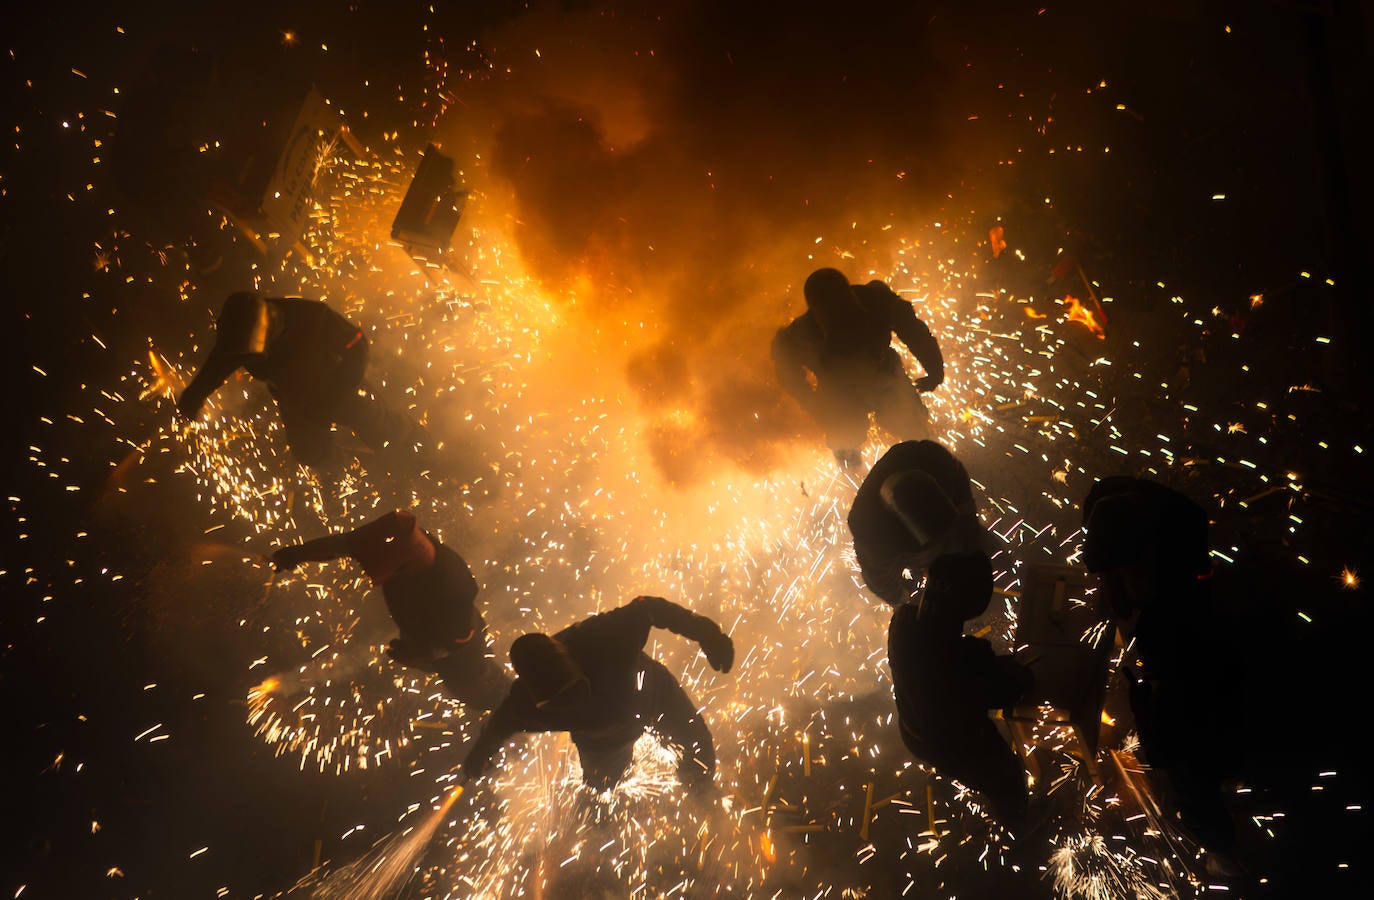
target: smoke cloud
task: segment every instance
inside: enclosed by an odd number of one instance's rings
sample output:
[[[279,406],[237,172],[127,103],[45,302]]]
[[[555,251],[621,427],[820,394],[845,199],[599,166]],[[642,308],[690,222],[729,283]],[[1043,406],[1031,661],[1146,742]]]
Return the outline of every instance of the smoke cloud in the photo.
[[[467,142],[489,176],[488,201],[509,203],[513,236],[528,268],[552,295],[570,298],[594,334],[589,352],[617,361],[646,418],[645,441],[661,473],[672,482],[689,482],[721,460],[755,472],[768,469],[800,435],[814,441],[820,432],[777,387],[768,350],[773,332],[804,309],[799,286],[813,268],[834,264],[860,282],[889,263],[896,233],[934,213],[971,163],[969,148],[953,146],[950,123],[966,116],[945,101],[954,64],[937,55],[937,18],[926,4],[847,5],[844,12],[790,8],[776,21],[736,4],[707,2],[574,10],[545,5],[507,23],[479,42],[490,74],[451,86],[457,101],[439,129],[449,142]]]

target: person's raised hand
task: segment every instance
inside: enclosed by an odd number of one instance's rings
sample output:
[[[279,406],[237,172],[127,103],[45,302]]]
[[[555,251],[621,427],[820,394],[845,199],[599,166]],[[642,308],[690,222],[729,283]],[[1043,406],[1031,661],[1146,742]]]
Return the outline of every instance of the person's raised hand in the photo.
[[[301,555],[301,545],[291,545],[279,548],[272,553],[271,561],[275,572],[280,572],[294,569],[304,561]]]
[[[701,647],[709,663],[714,670],[724,673],[729,672],[733,664],[735,652],[732,639],[722,631],[718,631],[716,635],[702,641]]]

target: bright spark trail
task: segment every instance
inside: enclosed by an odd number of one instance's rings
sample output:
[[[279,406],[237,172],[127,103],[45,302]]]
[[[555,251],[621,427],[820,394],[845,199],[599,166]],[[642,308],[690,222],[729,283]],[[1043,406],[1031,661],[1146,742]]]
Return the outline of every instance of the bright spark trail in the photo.
[[[1029,851],[982,812],[976,796],[912,762],[897,737],[885,651],[888,610],[862,588],[844,520],[862,472],[885,450],[887,436],[872,432],[858,473],[839,469],[819,440],[788,434],[780,461],[756,469],[711,456],[680,482],[664,477],[645,435],[666,427],[687,445],[709,424],[690,402],[666,414],[647,408],[623,375],[630,352],[656,330],[653,321],[598,319],[587,311],[592,276],[556,291],[531,272],[516,245],[517,213],[483,158],[462,160],[470,198],[450,268],[415,263],[388,238],[391,219],[424,144],[417,134],[393,133],[361,159],[342,151],[320,164],[305,244],[312,254],[257,268],[255,290],[322,299],[368,332],[374,388],[425,426],[419,447],[362,455],[329,481],[293,462],[270,398],[248,379],[230,380],[189,428],[171,422],[171,400],[213,337],[207,325],[176,345],[154,345],[115,382],[87,386],[88,406],[46,415],[111,424],[128,455],[109,481],[112,493],[174,478],[193,485],[197,506],[244,542],[223,551],[260,573],[263,597],[238,623],[263,649],[243,669],[244,726],[292,765],[347,782],[360,770],[397,766],[415,773],[413,795],[394,799],[400,821],[416,818],[358,858],[312,872],[296,889],[322,897],[372,897],[400,890],[413,876],[425,896],[552,896],[597,890],[628,896],[778,896],[951,895],[946,871],[1013,869],[1040,877],[1063,897],[1185,897],[1209,889],[1196,847],[1153,817],[1120,784],[1100,784],[1074,750],[1068,729],[1044,718],[1030,741],[1056,818]],[[1159,475],[1208,470],[1208,509],[1246,504],[1274,490],[1301,509],[1304,479],[1269,451],[1267,429],[1171,401],[1172,422],[1128,416],[1117,403],[1142,373],[1132,362],[1160,349],[1100,337],[1082,303],[990,289],[969,259],[980,239],[973,211],[884,230],[853,250],[892,265],[858,270],[845,235],[822,235],[794,253],[794,286],[811,266],[838,265],[856,282],[879,277],[915,305],[946,353],[946,384],[928,397],[936,436],[964,461],[977,485],[1002,602],[977,622],[1004,652],[1011,646],[1023,567],[1030,562],[1077,563],[1079,503],[1096,477],[1126,469]],[[694,647],[659,633],[645,652],[664,662],[702,709],[718,747],[718,804],[680,798],[670,752],[647,737],[638,743],[630,778],[604,797],[581,788],[575,753],[564,736],[535,735],[507,747],[497,775],[480,785],[454,789],[455,769],[482,716],[444,696],[438,681],[390,663],[383,632],[365,625],[364,607],[379,603],[358,570],[340,562],[268,578],[264,557],[274,547],[353,527],[391,508],[406,507],[472,564],[499,659],[521,631],[553,631],[640,594],[660,594],[715,619],[734,637],[739,655],[730,675],[714,674]],[[1162,305],[1185,332],[1220,319],[1170,295]],[[61,447],[33,448],[32,464],[59,479],[67,460]],[[1223,452],[1203,458],[1187,435],[1212,432]],[[119,416],[161,424],[124,432]],[[1349,567],[1338,574],[1352,591],[1361,583]],[[1112,749],[1130,748],[1128,735],[1112,733]],[[1257,424],[1272,399],[1255,398]]]

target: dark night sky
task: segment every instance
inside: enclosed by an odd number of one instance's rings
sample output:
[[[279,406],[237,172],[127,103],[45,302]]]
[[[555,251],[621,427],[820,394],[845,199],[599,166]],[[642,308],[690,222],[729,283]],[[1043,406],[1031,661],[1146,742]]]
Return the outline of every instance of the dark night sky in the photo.
[[[1175,335],[1146,301],[1178,293],[1197,309],[1244,314],[1254,293],[1267,300],[1247,321],[1247,358],[1263,360],[1263,384],[1319,389],[1284,401],[1341,446],[1371,441],[1366,393],[1372,380],[1354,338],[1314,351],[1313,334],[1355,337],[1369,328],[1366,206],[1369,176],[1356,141],[1368,103],[1369,13],[1354,2],[1189,3],[1171,0],[1126,11],[1111,3],[756,4],[716,2],[623,5],[610,58],[648,34],[670,74],[644,83],[661,123],[622,168],[598,167],[598,142],[567,110],[515,109],[491,129],[530,230],[524,248],[551,282],[581,261],[587,234],[603,237],[618,279],[633,286],[658,274],[618,248],[627,231],[674,236],[682,218],[719,229],[682,248],[671,269],[683,285],[751,286],[750,256],[759,233],[821,229],[878,203],[946,210],[976,239],[1000,216],[1036,260],[1069,247],[1116,296],[1119,328],[1168,347],[1197,339],[1212,352],[1194,374],[1197,403],[1227,405],[1243,390],[1225,340]],[[423,24],[443,37],[457,67],[469,42],[518,45],[560,14],[508,2],[444,5],[354,3],[148,3],[127,14],[91,4],[47,4],[8,14],[0,49],[0,278],[5,289],[5,497],[18,497],[1,538],[0,686],[8,722],[3,785],[13,838],[4,851],[0,891],[31,897],[203,897],[228,884],[236,897],[283,890],[308,869],[315,836],[330,841],[356,820],[388,815],[408,776],[384,769],[341,792],[335,780],[275,760],[242,723],[238,659],[254,650],[230,609],[175,613],[178,641],[167,639],[167,610],[135,602],[162,549],[206,528],[165,511],[191,505],[188,485],[166,485],[166,505],[98,510],[84,499],[121,457],[110,431],[62,420],[90,384],[113,382],[155,337],[169,341],[195,327],[255,261],[241,245],[221,246],[200,199],[213,173],[198,160],[193,143],[248,121],[276,95],[309,83],[369,117],[349,121],[365,144],[396,128],[422,145]],[[1365,460],[1278,442],[1274,464],[1303,470],[1319,495],[1309,511],[1322,559],[1368,554],[1374,501]],[[1340,660],[1332,670],[1297,672],[1293,697],[1310,710],[1273,709],[1274,724],[1340,714],[1304,741],[1281,740],[1297,780],[1348,752],[1339,735],[1361,730],[1363,700],[1356,684],[1317,684],[1359,670]],[[1309,834],[1280,845],[1288,882],[1256,896],[1293,896],[1299,873],[1359,844],[1317,804],[1299,808]],[[1345,627],[1325,623],[1300,639],[1278,636],[1296,667],[1330,663],[1366,633],[1367,607]],[[223,254],[190,303],[177,301],[175,278],[147,278],[159,250],[208,269],[196,254]],[[735,204],[707,212],[672,206],[679,180],[709,166]],[[677,323],[734,314],[684,290],[662,314]],[[164,722],[177,739],[155,748],[129,740],[144,723]],[[118,274],[92,265],[97,246],[118,243],[128,259]],[[35,443],[66,463],[57,480],[30,460]],[[540,191],[543,177],[581,182],[585,195]],[[131,573],[122,583],[72,579],[105,566]],[[237,590],[232,576],[206,574],[205,597]],[[554,144],[550,173],[532,170],[527,152]],[[1318,896],[1350,895],[1369,864],[1360,869]],[[567,21],[595,19],[600,6],[565,3]],[[238,848],[191,862],[187,854],[203,845]],[[980,896],[979,872],[970,870],[959,895]],[[473,101],[488,111],[505,96],[495,89]],[[809,196],[804,210],[769,179]],[[1005,265],[987,279],[1033,277]],[[1257,616],[1254,634],[1268,640],[1275,631]],[[901,169],[912,175],[895,188],[885,173]],[[1085,145],[1111,154],[1046,151]],[[701,359],[686,341],[683,366]],[[1012,167],[996,162],[1026,146]]]

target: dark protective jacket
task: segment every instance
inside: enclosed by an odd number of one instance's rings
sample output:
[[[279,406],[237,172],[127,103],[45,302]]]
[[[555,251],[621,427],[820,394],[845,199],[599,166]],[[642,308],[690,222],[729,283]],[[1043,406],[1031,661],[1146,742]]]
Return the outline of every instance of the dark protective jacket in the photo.
[[[939,553],[975,549],[981,539],[970,479],[963,465],[942,445],[932,440],[902,441],[891,447],[872,467],[857,492],[848,516],[856,557],[866,585],[877,595],[892,605],[905,601],[908,587],[901,579],[901,568],[910,568],[916,577]],[[948,541],[923,546],[901,520],[882,500],[881,489],[887,478],[905,471],[920,471],[930,475],[949,498],[958,515],[952,528],[959,530],[958,543],[973,545],[952,547]]]
[[[1090,572],[1098,573],[1124,565],[1137,565],[1164,579],[1205,576],[1211,573],[1207,514],[1199,505],[1178,491],[1150,480],[1126,476],[1114,476],[1098,480],[1091,489],[1083,504],[1085,533],[1083,556],[1085,565]]]
[[[1019,827],[1026,814],[1028,797],[1023,765],[986,714],[988,710],[1012,706],[1027,694],[1033,680],[1029,672],[1009,657],[995,655],[987,641],[951,632],[948,621],[941,625],[921,615],[914,603],[898,606],[890,623],[888,652],[901,737],[914,756],[982,794],[996,817],[1009,827]]]
[[[890,344],[894,333],[908,348],[925,370],[931,387],[942,383],[944,371],[943,357],[937,342],[926,324],[917,317],[911,304],[899,296],[882,281],[875,280],[865,284],[851,286],[857,301],[853,316],[827,335],[815,313],[808,311],[777,332],[772,343],[772,355],[778,379],[783,388],[795,397],[804,398],[813,392],[806,378],[809,371],[822,386],[828,375],[890,377],[904,374],[900,358]]]
[[[210,353],[178,401],[178,408],[189,417],[197,414],[207,397],[216,390],[240,367],[267,384],[275,397],[288,396],[302,402],[316,401],[329,405],[360,386],[366,359],[366,339],[361,328],[319,301],[296,298],[261,298],[254,295],[234,295],[221,315],[222,325]],[[242,308],[229,309],[231,303]]]
[[[888,657],[893,679],[894,695],[904,736],[914,753],[938,765],[971,741],[980,739],[990,727],[987,711],[1011,706],[1025,693],[1030,679],[1010,657],[998,657],[987,640],[964,635],[951,635],[921,623],[916,604],[904,604],[896,608],[890,623]]]
[[[393,511],[349,532],[318,538],[290,549],[299,561],[326,561],[346,556],[358,562],[382,593],[402,642],[417,648],[445,648],[466,643],[483,631],[485,624],[475,601],[480,588],[465,559],[430,534],[419,529],[409,511]]]
[[[717,637],[721,630],[712,620],[662,598],[640,597],[621,607],[589,618],[553,635],[588,677],[591,691],[579,705],[540,708],[531,687],[517,677],[506,699],[492,712],[462,766],[469,777],[480,775],[499,748],[515,734],[525,732],[571,732],[574,740],[604,732],[634,731],[649,723],[635,721],[633,700],[640,663],[649,661],[642,652],[652,628],[659,627],[701,643]]]
[[[435,548],[435,558],[432,565],[420,571],[397,575],[380,586],[389,612],[398,629],[400,638],[409,643],[426,646],[444,646],[469,641],[486,627],[475,601],[480,588],[468,565],[457,553],[430,535]]]
[[[1165,767],[1198,754],[1200,737],[1214,730],[1215,711],[1212,700],[1230,681],[1234,660],[1222,641],[1228,625],[1220,619],[1212,588],[1207,516],[1203,508],[1179,492],[1150,480],[1121,476],[1098,480],[1084,502],[1084,562],[1089,571],[1103,575],[1106,595],[1140,665],[1126,666],[1132,709],[1142,743],[1151,764]]]

